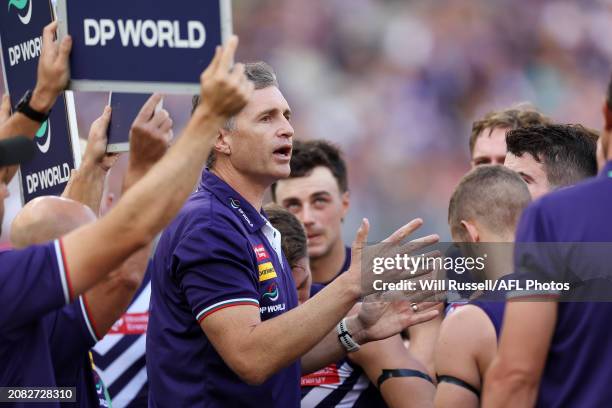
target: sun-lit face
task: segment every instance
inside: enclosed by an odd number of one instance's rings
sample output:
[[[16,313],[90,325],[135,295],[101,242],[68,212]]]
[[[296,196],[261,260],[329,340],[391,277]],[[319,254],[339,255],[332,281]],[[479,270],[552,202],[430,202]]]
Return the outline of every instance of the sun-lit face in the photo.
[[[309,299],[312,282],[312,276],[310,268],[309,257],[303,257],[296,262],[291,268],[296,287],[298,294],[298,301],[300,305],[305,302]]]
[[[342,221],[348,210],[349,204],[348,192],[341,193],[338,183],[331,171],[326,167],[320,166],[313,169],[311,173],[304,177],[291,178],[278,181],[276,189],[276,202],[296,216],[304,225],[308,239],[308,250],[310,258],[314,259],[328,255],[336,244],[342,241],[341,232]]]
[[[496,164],[503,165],[506,157],[507,148],[506,145],[506,132],[510,129],[506,128],[496,128],[491,132],[491,128],[485,128],[476,140],[472,154],[471,167],[473,168],[479,165],[490,164]]]
[[[549,183],[545,169],[544,164],[537,161],[535,159],[531,154],[525,153],[520,157],[508,152],[504,165],[508,168],[518,173],[527,184],[530,193],[533,200],[537,199],[550,191],[552,187]]]
[[[272,184],[276,180],[288,177],[290,173],[290,163],[292,148],[292,139],[294,131],[290,123],[291,112],[287,102],[278,88],[274,86],[256,90],[243,110],[235,118],[234,125],[230,131],[224,131],[229,150],[227,155],[233,167],[243,174],[259,182]]]

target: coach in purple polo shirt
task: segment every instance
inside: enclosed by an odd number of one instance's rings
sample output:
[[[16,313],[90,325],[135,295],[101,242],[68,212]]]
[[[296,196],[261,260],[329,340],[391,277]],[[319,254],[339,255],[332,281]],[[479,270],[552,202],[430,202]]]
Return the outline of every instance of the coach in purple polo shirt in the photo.
[[[567,292],[547,292],[549,301],[530,302],[510,301],[507,306],[498,355],[486,374],[483,407],[608,407],[612,398],[612,365],[611,330],[612,302],[587,302],[589,294],[581,295],[578,302],[557,302],[579,291],[590,290],[590,295],[603,295],[608,301],[612,295],[610,280],[610,249],[612,241],[612,148],[610,141],[612,126],[612,103],[604,107],[606,128],[602,133],[602,146],[608,160],[598,177],[569,188],[546,195],[526,209],[518,226],[516,241],[524,243],[515,250],[515,267],[520,274],[528,264],[530,272],[537,271],[539,280],[579,282]],[[525,245],[525,243],[559,243],[554,245]]]
[[[265,191],[274,181],[289,176],[293,134],[289,105],[281,93],[271,68],[265,63],[246,64],[246,72],[256,89],[244,109],[222,127],[197,192],[193,194],[177,218],[163,233],[150,266],[152,285],[150,313],[147,335],[147,366],[150,407],[213,407],[298,407],[300,403],[300,373],[313,371],[341,358],[347,352],[334,328],[364,293],[361,286],[360,255],[352,267],[310,300],[297,308],[297,294],[289,266],[281,251],[280,234],[270,225],[261,209]],[[361,319],[350,317],[341,337],[345,342],[361,343],[395,335],[404,326],[435,317],[438,313],[432,310],[415,314],[408,306],[371,327]],[[416,220],[393,235],[390,242],[396,243],[420,225]],[[364,222],[356,242],[364,243],[368,228]],[[425,241],[434,243],[438,237],[430,236]]]

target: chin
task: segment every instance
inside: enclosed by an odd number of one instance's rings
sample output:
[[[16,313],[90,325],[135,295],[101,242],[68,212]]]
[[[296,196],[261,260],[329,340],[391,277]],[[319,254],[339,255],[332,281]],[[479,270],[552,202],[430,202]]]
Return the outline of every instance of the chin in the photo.
[[[275,181],[288,178],[290,176],[291,170],[289,165],[285,165],[287,166],[277,166],[274,168],[270,170],[269,174],[271,178]]]

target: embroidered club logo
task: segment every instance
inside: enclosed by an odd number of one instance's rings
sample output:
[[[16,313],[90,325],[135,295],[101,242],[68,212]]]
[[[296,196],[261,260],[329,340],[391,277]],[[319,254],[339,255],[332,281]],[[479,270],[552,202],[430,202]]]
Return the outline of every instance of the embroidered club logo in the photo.
[[[272,283],[272,284],[268,286],[266,293],[263,296],[263,298],[267,298],[271,301],[273,302],[279,299],[279,291],[276,283]]]
[[[18,10],[18,16],[21,22],[25,25],[29,24],[32,14],[32,0],[9,0],[8,5],[8,10],[10,11],[12,7]],[[22,14],[26,8],[27,6],[27,10],[24,15]]]
[[[41,126],[37,132],[35,138],[36,144],[42,153],[47,153],[50,147],[51,135],[51,127],[48,119]]]

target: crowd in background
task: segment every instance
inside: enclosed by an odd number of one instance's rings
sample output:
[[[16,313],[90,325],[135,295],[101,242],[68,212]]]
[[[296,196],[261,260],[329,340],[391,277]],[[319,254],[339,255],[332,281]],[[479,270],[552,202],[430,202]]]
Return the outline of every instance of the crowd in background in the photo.
[[[446,215],[448,199],[453,188],[468,166],[468,139],[472,121],[487,111],[506,107],[518,101],[530,101],[555,120],[583,124],[600,130],[599,103],[608,80],[612,57],[612,2],[605,0],[583,0],[579,2],[532,0],[463,0],[441,1],[375,0],[261,0],[253,1],[233,0],[234,31],[240,35],[239,60],[266,60],[276,69],[282,89],[292,108],[296,138],[323,138],[336,142],[346,154],[353,206],[345,223],[346,237],[352,237],[362,215],[372,219],[371,241],[381,239],[392,228],[416,216],[425,219],[424,232],[438,232],[448,240]],[[80,137],[84,138],[91,123],[101,111],[109,95],[100,93],[76,93]],[[175,120],[175,134],[179,134],[190,113],[191,97],[168,95],[164,105]],[[5,226],[9,225],[20,204],[16,178],[10,187]],[[111,184],[119,184],[119,179],[111,179]],[[7,237],[2,235],[0,243],[6,243]]]

